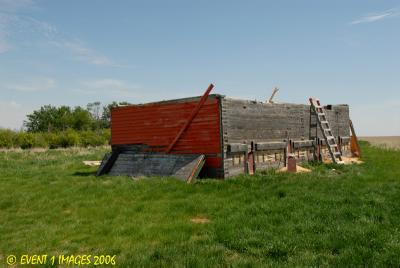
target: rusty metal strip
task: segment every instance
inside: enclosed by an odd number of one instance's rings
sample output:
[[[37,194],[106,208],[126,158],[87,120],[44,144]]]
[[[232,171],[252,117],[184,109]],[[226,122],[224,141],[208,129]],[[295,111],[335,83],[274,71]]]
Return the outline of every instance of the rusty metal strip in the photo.
[[[209,86],[202,97],[197,105],[184,125],[180,130],[174,139],[171,143],[166,150],[166,153],[170,153],[173,148],[182,135],[186,130],[189,126],[207,99],[208,96],[214,86],[215,85],[211,84]]]

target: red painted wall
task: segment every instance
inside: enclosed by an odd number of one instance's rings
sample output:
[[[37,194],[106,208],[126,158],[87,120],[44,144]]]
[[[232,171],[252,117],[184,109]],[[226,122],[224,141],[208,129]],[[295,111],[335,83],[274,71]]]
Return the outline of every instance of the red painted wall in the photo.
[[[156,151],[163,152],[173,140],[187,120],[199,100],[187,102],[158,103],[139,105],[119,107],[112,109],[111,116],[111,145],[132,144],[145,144],[152,147],[151,151]],[[201,108],[192,122],[175,145],[171,153],[204,154],[221,154],[220,125],[219,100],[216,98],[209,98]],[[223,159],[219,156],[207,156],[205,166],[214,167],[221,167]]]

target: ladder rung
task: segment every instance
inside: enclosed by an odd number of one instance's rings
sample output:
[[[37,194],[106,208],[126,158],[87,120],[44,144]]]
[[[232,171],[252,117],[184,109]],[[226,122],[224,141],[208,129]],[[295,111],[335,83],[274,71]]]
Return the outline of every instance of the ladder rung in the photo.
[[[313,115],[317,114],[317,120],[323,133],[329,152],[332,158],[332,161],[339,164],[343,164],[344,162],[342,160],[341,155],[342,155],[336,142],[335,138],[332,133],[332,130],[331,130],[324,110],[318,99],[310,98],[310,102],[312,107],[313,113]],[[310,127],[315,125],[310,122]]]

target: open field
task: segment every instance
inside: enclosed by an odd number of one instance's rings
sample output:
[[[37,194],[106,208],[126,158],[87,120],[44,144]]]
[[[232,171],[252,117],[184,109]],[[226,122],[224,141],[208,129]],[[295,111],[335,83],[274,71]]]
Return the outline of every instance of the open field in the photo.
[[[361,165],[343,166],[311,165],[312,173],[295,174],[277,173],[272,172],[251,177],[243,176],[228,181],[198,180],[193,184],[188,184],[172,179],[147,179],[135,181],[127,177],[94,177],[95,168],[83,165],[82,160],[96,160],[101,158],[106,149],[5,152],[0,152],[0,266],[5,266],[5,257],[12,253],[18,257],[22,254],[74,255],[81,254],[115,254],[117,267],[157,266],[167,267],[176,266],[202,267],[207,266],[306,266],[329,265],[348,267],[357,266],[400,266],[400,182],[399,155],[396,151],[371,147],[362,142],[365,163]]]
[[[391,148],[400,149],[400,136],[381,136],[379,137],[361,137],[358,139],[362,140],[367,141],[370,143],[375,146],[387,148]]]

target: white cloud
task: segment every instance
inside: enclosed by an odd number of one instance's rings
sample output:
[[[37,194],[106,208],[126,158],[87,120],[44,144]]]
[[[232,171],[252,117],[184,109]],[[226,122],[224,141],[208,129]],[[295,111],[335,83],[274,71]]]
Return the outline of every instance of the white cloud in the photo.
[[[140,94],[138,94],[138,88],[136,85],[132,85],[126,82],[126,81],[114,79],[107,78],[105,79],[99,79],[95,80],[85,81],[81,83],[81,89],[77,90],[81,93],[88,94],[92,95],[101,92],[101,94],[107,93],[115,96],[128,97],[138,98]]]
[[[398,9],[396,8],[392,9],[391,9],[378,13],[374,13],[368,14],[358,19],[351,22],[351,24],[370,23],[393,17],[398,16],[400,13]]]
[[[17,108],[17,109],[21,107],[22,105],[14,101],[10,101],[9,104],[9,106],[13,108]]]
[[[114,63],[112,60],[105,56],[100,54],[84,45],[83,42],[77,40],[71,41],[73,40],[55,40],[48,42],[52,45],[59,48],[64,49],[70,52],[75,59],[83,61],[91,64],[105,66],[118,67],[122,67],[124,66]]]
[[[55,87],[56,83],[54,79],[50,78],[35,78],[30,80],[22,83],[14,84],[6,84],[0,87],[1,88],[8,90],[22,92],[33,92],[44,91],[49,90]]]
[[[35,5],[34,0],[0,0],[0,54],[9,51],[13,46],[11,39],[16,36],[23,35],[22,41],[25,41],[25,35],[29,34],[40,41],[45,41],[44,43],[49,44],[57,48],[68,52],[73,59],[85,62],[94,65],[116,67],[126,67],[126,66],[116,63],[108,57],[90,48],[81,41],[64,35],[65,34],[59,32],[55,26],[45,21],[39,20],[27,15],[19,15],[20,10],[25,10]]]
[[[34,4],[32,0],[0,0],[0,54],[9,51],[12,47],[11,43],[9,39],[12,31],[10,28],[14,28],[20,26],[21,20],[15,13],[22,9],[30,8]]]
[[[81,82],[81,86],[76,92],[80,94],[101,96],[107,99],[116,100],[121,100],[128,101],[134,103],[146,102],[153,101],[158,101],[162,99],[171,99],[169,92],[157,90],[151,90],[149,89],[145,90],[138,85],[127,82],[127,81],[109,78],[103,79],[90,80]]]
[[[82,82],[84,83],[82,84],[88,87],[98,89],[102,89],[119,88],[119,89],[128,87],[125,81],[114,79],[100,79],[98,80],[94,80]]]
[[[17,21],[18,20],[20,24],[20,28],[23,28],[28,29],[33,32],[35,32],[40,35],[42,35],[48,38],[54,38],[58,32],[57,28],[49,23],[45,22],[46,21],[41,21],[31,17],[26,17],[20,18],[22,17],[17,17]]]

